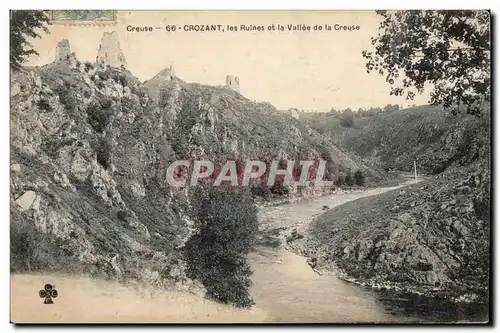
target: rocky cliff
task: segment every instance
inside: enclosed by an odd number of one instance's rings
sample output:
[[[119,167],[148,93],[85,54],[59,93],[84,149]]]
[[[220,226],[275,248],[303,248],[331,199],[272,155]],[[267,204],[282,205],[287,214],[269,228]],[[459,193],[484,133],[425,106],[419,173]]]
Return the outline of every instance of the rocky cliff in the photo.
[[[185,277],[181,248],[190,235],[189,198],[187,191],[169,188],[165,183],[165,170],[170,162],[179,158],[216,158],[275,157],[281,154],[293,158],[326,156],[341,168],[366,169],[367,176],[382,177],[380,172],[366,167],[313,131],[266,103],[254,103],[233,90],[183,82],[167,70],[144,84],[123,68],[113,68],[104,64],[82,63],[72,56],[38,68],[29,68],[11,74],[11,270],[16,271],[62,271],[125,279],[132,278],[163,286],[174,285],[197,289],[199,285]]]
[[[298,244],[291,244],[294,249],[309,258],[312,266],[318,271],[335,271],[349,281],[378,288],[392,288],[400,291],[413,292],[460,301],[487,302],[489,289],[490,249],[490,168],[488,160],[480,160],[466,167],[449,169],[436,177],[402,189],[350,202],[324,214],[312,223],[308,236]]]

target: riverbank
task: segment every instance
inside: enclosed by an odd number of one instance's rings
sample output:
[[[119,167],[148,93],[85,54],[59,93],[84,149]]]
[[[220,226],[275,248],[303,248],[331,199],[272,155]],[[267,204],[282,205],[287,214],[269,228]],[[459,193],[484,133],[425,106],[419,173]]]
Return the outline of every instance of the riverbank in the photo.
[[[476,171],[482,168],[471,169],[450,172],[424,182],[374,196],[361,196],[357,200],[346,203],[317,217],[305,227],[293,230],[294,237],[290,237],[286,245],[288,249],[308,258],[311,266],[321,274],[333,274],[346,281],[365,287],[421,299],[423,303],[436,302],[457,308],[457,313],[474,313],[473,320],[487,321],[488,293],[488,275],[489,259],[487,238],[489,234],[488,217],[479,217],[481,202],[489,197],[485,188],[489,177]],[[464,266],[468,262],[476,266]]]
[[[455,298],[446,292],[450,285],[429,284],[424,282],[419,283],[408,279],[394,283],[384,275],[385,269],[379,266],[376,270],[369,266],[371,256],[367,255],[377,242],[373,241],[358,245],[359,241],[363,242],[363,238],[375,237],[386,230],[383,224],[374,223],[369,221],[385,221],[397,204],[402,203],[400,209],[405,212],[416,206],[411,201],[419,198],[416,203],[427,197],[410,196],[409,200],[401,201],[398,197],[414,191],[425,192],[430,189],[428,183],[415,183],[413,179],[394,187],[369,189],[355,193],[345,193],[341,195],[332,195],[275,207],[265,207],[260,209],[261,230],[261,245],[277,247],[282,247],[302,257],[316,273],[322,276],[331,276],[345,281],[358,288],[372,290],[389,309],[397,308],[396,313],[405,313],[418,317],[413,321],[436,322],[487,322],[487,306],[473,298],[467,299],[467,294],[453,294]],[[446,189],[451,180],[438,182],[435,186]],[[416,252],[407,259],[419,260],[423,258]],[[432,271],[422,270],[417,264],[417,274],[422,271],[432,277]],[[346,242],[356,243],[344,253]],[[403,243],[401,251],[405,252],[404,246],[416,248],[410,244]],[[411,235],[411,230],[399,235]],[[346,253],[353,255],[347,259]],[[443,312],[443,307],[451,309]],[[448,236],[456,237],[453,232]]]

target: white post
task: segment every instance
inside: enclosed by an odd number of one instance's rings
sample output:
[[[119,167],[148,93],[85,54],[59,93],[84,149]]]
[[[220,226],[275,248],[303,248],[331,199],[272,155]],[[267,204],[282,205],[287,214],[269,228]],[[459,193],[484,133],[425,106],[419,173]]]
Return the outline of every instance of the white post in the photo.
[[[417,171],[416,166],[416,162],[414,159],[414,172],[415,182],[417,182]]]

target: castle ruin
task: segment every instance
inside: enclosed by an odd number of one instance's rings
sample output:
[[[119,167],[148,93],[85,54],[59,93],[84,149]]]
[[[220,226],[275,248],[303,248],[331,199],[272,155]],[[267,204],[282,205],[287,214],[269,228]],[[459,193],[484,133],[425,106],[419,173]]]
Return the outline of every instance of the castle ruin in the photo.
[[[172,80],[175,76],[175,72],[173,66],[171,65],[167,68],[166,68],[159,73],[158,75],[164,79],[164,80],[168,81]]]
[[[238,77],[231,75],[227,75],[226,78],[226,87],[227,87],[236,91],[239,92],[239,77]]]
[[[67,39],[64,39],[59,42],[56,48],[56,52],[55,61],[66,61],[70,59],[70,57],[74,56],[75,55],[71,53],[71,50],[69,42]]]
[[[104,31],[98,51],[96,62],[115,67],[127,66],[124,55],[120,47],[117,31],[113,31],[109,33]]]

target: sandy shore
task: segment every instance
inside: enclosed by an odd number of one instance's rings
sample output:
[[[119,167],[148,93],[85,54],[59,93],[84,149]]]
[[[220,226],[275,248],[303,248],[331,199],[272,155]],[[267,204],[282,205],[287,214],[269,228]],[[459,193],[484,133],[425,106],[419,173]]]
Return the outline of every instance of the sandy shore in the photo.
[[[64,276],[34,275],[11,275],[11,321],[15,323],[129,323],[213,323],[220,322],[227,323],[260,322],[269,320],[264,312],[256,308],[249,310],[240,309],[220,304],[186,293],[171,291],[156,290],[148,287],[123,285],[116,282],[104,281],[87,278]],[[38,292],[47,283],[54,284],[59,294],[52,305],[43,304],[43,299],[39,297]]]

